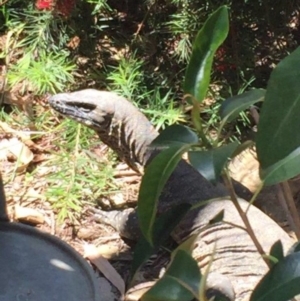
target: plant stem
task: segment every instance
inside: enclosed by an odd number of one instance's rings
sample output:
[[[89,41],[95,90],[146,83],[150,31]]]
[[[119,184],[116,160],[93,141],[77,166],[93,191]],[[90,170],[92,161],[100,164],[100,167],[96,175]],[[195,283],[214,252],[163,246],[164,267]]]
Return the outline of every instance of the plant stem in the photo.
[[[200,111],[198,103],[195,101],[193,101],[193,106],[191,114],[192,120],[194,125],[203,144],[207,149],[211,149],[211,144],[207,138],[203,130],[202,123],[202,121],[200,117]]]
[[[265,262],[269,268],[271,268],[271,264],[267,258],[264,257],[265,253],[254,232],[251,226],[248,218],[246,213],[243,210],[240,205],[236,196],[232,182],[227,172],[226,172],[224,177],[224,182],[229,191],[231,199],[239,214],[244,224],[245,224],[246,230],[253,242],[257,250],[260,254],[262,258]]]
[[[257,188],[255,192],[251,198],[251,201],[250,199],[249,204],[245,212],[247,214],[248,211],[253,204],[256,199],[258,195],[261,191],[264,185],[264,184],[262,181]]]

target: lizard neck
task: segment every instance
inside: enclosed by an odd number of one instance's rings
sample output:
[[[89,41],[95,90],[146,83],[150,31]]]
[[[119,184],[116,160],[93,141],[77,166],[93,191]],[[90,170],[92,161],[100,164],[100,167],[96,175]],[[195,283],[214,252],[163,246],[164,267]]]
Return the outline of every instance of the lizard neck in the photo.
[[[101,140],[116,152],[120,158],[126,162],[129,166],[135,170],[138,170],[136,163],[138,163],[145,166],[153,151],[150,146],[153,140],[158,136],[158,132],[154,128],[147,118],[135,107],[131,103],[127,102],[125,107],[123,100],[122,104],[115,104],[115,112],[111,119],[108,127],[104,130],[96,130]]]

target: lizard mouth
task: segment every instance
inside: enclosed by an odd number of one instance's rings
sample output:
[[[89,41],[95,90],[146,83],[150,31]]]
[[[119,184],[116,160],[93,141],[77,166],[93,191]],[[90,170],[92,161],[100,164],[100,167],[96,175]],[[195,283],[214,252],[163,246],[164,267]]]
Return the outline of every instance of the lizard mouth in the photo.
[[[55,97],[51,97],[48,101],[51,107],[60,113],[60,114],[65,115],[74,119],[81,120],[86,120],[89,113],[96,109],[96,105],[92,104],[84,103],[78,101],[72,101],[66,102],[59,99],[58,99],[54,96]]]
[[[97,110],[97,104],[88,103],[80,101],[76,101],[68,99],[64,94],[58,94],[49,98],[48,102],[51,107],[60,114],[86,125],[86,126],[94,128],[98,130],[107,124],[109,124],[111,120],[111,116],[109,114],[103,113],[99,110]]]

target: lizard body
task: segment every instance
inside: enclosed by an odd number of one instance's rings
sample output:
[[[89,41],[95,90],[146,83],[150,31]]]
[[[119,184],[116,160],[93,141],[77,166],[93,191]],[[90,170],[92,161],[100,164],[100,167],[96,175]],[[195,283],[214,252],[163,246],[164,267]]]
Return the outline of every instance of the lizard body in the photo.
[[[225,213],[224,220],[232,224],[244,226],[234,206],[227,196],[227,191],[221,184],[214,186],[185,161],[181,160],[168,181],[159,199],[158,213],[164,212],[174,205],[186,202],[192,204],[213,198],[222,197],[221,201],[216,201],[190,211],[173,231],[171,236],[180,244],[192,234],[200,231],[193,254],[197,260],[200,268],[205,270],[216,243],[217,248],[213,264],[210,271],[219,273],[227,277],[232,285],[235,293],[235,299],[232,297],[227,300],[247,301],[250,297],[251,292],[267,270],[267,266],[256,249],[248,234],[240,228],[221,222],[206,228],[210,220],[223,209]],[[50,98],[49,103],[54,109],[65,116],[76,120],[94,129],[98,134],[101,140],[116,151],[118,155],[126,161],[129,166],[136,169],[136,162],[146,166],[157,151],[151,147],[151,142],[159,135],[144,115],[128,101],[114,93],[94,90],[89,89],[71,93],[61,93]],[[256,235],[266,253],[268,253],[273,243],[280,239],[286,251],[295,243],[282,228],[256,207],[251,206],[248,217]],[[135,238],[139,235],[137,218],[134,210],[127,209],[122,212],[118,211],[104,212],[99,211],[96,215],[100,220],[114,226],[124,237]],[[244,210],[249,205],[246,201],[239,199],[240,204]]]

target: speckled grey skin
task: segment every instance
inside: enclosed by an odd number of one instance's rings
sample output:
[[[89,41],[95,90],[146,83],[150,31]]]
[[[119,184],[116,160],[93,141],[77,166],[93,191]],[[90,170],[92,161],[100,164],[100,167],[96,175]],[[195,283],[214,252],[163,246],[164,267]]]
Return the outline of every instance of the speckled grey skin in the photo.
[[[231,297],[227,300],[249,300],[251,292],[255,286],[267,270],[267,268],[248,235],[244,230],[222,222],[208,227],[209,220],[224,208],[226,221],[244,226],[232,202],[226,197],[227,193],[225,188],[220,184],[214,186],[198,173],[194,168],[184,161],[181,161],[169,179],[159,199],[158,213],[164,212],[174,205],[186,202],[192,204],[204,200],[221,197],[221,200],[215,201],[199,208],[190,211],[174,230],[172,236],[179,244],[192,234],[200,231],[193,254],[202,270],[204,270],[216,244],[216,252],[213,264],[210,271],[223,276],[209,286],[214,289],[219,286],[220,291],[228,291],[228,285],[232,284],[235,297]],[[92,128],[97,132],[101,140],[116,151],[120,157],[124,159],[131,168],[137,169],[136,163],[146,166],[157,151],[149,146],[158,134],[144,115],[127,100],[113,93],[94,90],[83,90],[78,92],[58,94],[50,98],[49,103],[58,112]],[[279,239],[283,242],[285,252],[294,242],[275,222],[254,206],[251,206],[248,217],[265,252],[269,252],[271,245]],[[122,212],[118,211],[104,212],[99,210],[95,216],[101,221],[113,225],[124,237],[135,238],[139,235],[135,210],[128,209]],[[249,205],[246,201],[238,199],[244,210]],[[243,188],[238,194],[243,197]],[[222,277],[226,277],[227,281],[222,281]]]

